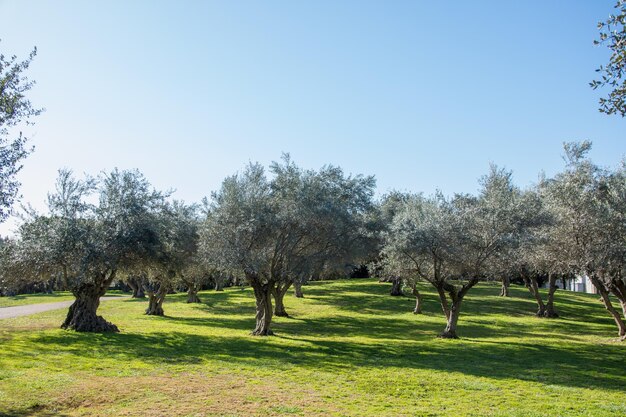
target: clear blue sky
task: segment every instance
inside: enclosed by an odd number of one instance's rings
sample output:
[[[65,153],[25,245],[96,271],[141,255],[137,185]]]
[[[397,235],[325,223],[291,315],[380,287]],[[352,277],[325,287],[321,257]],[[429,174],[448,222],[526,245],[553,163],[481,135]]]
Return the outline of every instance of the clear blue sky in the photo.
[[[32,130],[36,152],[27,159],[21,175],[23,200],[40,208],[60,166],[93,174],[113,168],[139,168],[157,188],[177,188],[176,197],[195,202],[219,187],[223,177],[236,171],[250,160],[268,164],[286,150],[303,167],[316,168],[331,162],[350,172],[376,175],[380,194],[391,189],[415,191],[473,192],[491,161],[513,170],[517,182],[523,186],[534,182],[542,169],[549,175],[562,168],[561,142],[588,139],[595,143],[591,156],[599,163],[615,166],[626,151],[626,119],[597,112],[598,93],[588,87],[597,67],[608,59],[608,50],[592,46],[597,34],[596,23],[612,12],[615,0],[557,1],[229,1],[0,1],[0,50],[25,57],[35,44],[40,51],[28,74],[39,83],[29,94],[34,104],[47,108]]]

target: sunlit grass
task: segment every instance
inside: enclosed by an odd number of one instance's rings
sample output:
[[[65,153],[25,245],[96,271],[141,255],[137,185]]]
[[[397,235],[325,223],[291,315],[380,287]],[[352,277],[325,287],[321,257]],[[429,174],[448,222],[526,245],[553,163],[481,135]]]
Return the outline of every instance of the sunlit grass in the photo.
[[[512,288],[512,298],[498,298],[499,287],[484,285],[470,292],[459,324],[460,340],[442,340],[435,337],[445,324],[434,293],[425,285],[425,315],[412,315],[413,298],[388,296],[388,285],[369,280],[319,282],[305,287],[304,300],[287,295],[286,307],[292,318],[274,318],[275,337],[261,338],[248,335],[254,324],[254,300],[250,290],[233,289],[200,294],[204,304],[186,305],[184,294],[167,296],[166,317],[144,317],[145,301],[127,300],[102,303],[100,314],[120,327],[120,334],[81,334],[57,329],[66,311],[60,310],[0,322],[0,415],[186,415],[231,416],[267,415],[484,416],[609,416],[626,415],[626,344],[614,342],[615,327],[595,296],[564,292],[556,293],[561,319],[550,320],[534,318],[535,307],[524,288]]]

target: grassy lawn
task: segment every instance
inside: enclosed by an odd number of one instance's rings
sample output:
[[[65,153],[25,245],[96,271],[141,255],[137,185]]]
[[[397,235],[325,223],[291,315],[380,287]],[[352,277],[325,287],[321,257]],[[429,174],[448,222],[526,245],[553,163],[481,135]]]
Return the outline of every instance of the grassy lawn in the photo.
[[[4,307],[8,307],[42,303],[48,303],[71,300],[74,298],[70,292],[57,292],[53,294],[37,293],[39,294],[28,294],[13,296],[0,297],[0,308]]]
[[[275,337],[261,338],[248,336],[254,325],[254,300],[250,290],[228,289],[221,293],[201,293],[203,304],[186,305],[184,294],[169,295],[165,307],[167,317],[143,317],[145,302],[129,299],[102,303],[100,313],[121,328],[120,334],[80,334],[57,329],[66,312],[62,310],[0,321],[0,416],[51,415],[82,416],[364,416],[626,416],[626,344],[614,342],[615,326],[595,296],[558,291],[556,304],[563,318],[552,320],[534,318],[535,307],[526,289],[513,286],[510,299],[498,298],[499,287],[485,284],[471,291],[465,303],[459,329],[461,340],[442,340],[435,337],[445,323],[434,293],[425,286],[425,315],[412,315],[413,299],[388,296],[389,286],[368,279],[317,283],[304,287],[306,299],[286,296],[286,307],[292,318],[274,318]]]
[[[61,291],[51,294],[42,293],[32,294],[28,294],[13,296],[0,297],[0,308],[43,303],[52,303],[62,301],[74,300],[74,298],[71,292],[67,291]],[[114,290],[107,292],[106,296],[118,296],[127,295],[118,290]]]

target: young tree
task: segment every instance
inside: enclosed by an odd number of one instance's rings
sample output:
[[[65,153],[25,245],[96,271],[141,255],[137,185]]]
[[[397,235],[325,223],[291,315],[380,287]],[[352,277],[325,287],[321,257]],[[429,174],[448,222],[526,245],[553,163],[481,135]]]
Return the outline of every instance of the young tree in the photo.
[[[20,132],[12,139],[13,131],[17,126],[32,124],[32,117],[39,115],[43,110],[33,107],[26,95],[35,83],[23,75],[28,69],[37,52],[35,47],[27,59],[19,62],[16,56],[7,57],[0,52],[0,222],[6,219],[14,202],[17,198],[20,184],[16,177],[22,167],[21,162],[32,152],[32,147],[27,146],[28,139]]]
[[[606,22],[598,22],[598,28],[600,31],[600,38],[593,43],[597,45],[606,45],[612,53],[607,66],[601,66],[596,71],[601,74],[601,79],[592,81],[590,84],[594,90],[603,87],[609,87],[611,90],[606,98],[600,98],[599,102],[600,106],[599,111],[608,114],[619,114],[623,117],[626,116],[626,5],[626,0],[618,0],[615,6],[617,10],[616,14],[611,14]]]

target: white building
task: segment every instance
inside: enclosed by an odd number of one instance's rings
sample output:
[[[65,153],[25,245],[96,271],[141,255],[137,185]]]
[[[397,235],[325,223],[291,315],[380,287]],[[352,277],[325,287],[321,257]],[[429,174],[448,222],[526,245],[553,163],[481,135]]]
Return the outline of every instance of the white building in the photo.
[[[563,284],[563,279],[558,279],[556,284],[558,288],[567,290],[571,291],[588,293],[593,294],[597,294],[597,290],[590,280],[586,275],[578,276],[572,279],[566,279],[566,284],[564,289]],[[548,284],[549,283],[545,282],[542,288],[547,288]]]

